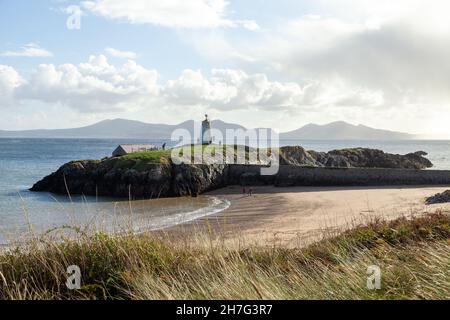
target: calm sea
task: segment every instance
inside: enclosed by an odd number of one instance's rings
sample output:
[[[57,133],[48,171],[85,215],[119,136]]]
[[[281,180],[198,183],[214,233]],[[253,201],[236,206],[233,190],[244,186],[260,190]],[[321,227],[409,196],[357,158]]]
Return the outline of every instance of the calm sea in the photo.
[[[115,231],[126,226],[138,231],[143,228],[162,228],[221,211],[229,205],[226,201],[211,197],[168,199],[128,202],[115,199],[76,196],[69,200],[66,196],[58,196],[47,193],[34,193],[27,191],[36,181],[53,172],[60,166],[69,161],[79,159],[98,159],[109,156],[117,145],[123,143],[152,143],[161,146],[165,141],[169,147],[171,142],[162,140],[84,139],[0,139],[0,244],[30,235],[30,231],[41,233],[50,229],[69,225],[94,226],[111,231]],[[281,141],[281,145],[301,145],[306,148],[321,151],[351,147],[365,147],[381,149],[387,152],[402,154],[421,150],[429,153],[429,158],[435,165],[435,169],[450,169],[450,141],[300,141]]]

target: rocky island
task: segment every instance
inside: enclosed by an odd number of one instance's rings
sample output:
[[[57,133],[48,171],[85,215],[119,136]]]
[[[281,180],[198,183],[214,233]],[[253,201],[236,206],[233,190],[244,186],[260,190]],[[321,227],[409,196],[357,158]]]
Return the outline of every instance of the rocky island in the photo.
[[[35,184],[30,191],[46,191],[59,194],[77,194],[137,198],[157,198],[162,197],[193,196],[229,185],[270,185],[281,186],[304,185],[339,185],[422,184],[450,184],[450,174],[443,174],[423,169],[432,167],[432,163],[425,157],[426,153],[420,152],[403,155],[397,155],[386,153],[380,150],[357,148],[331,151],[327,153],[323,152],[308,151],[299,146],[279,148],[280,168],[278,174],[271,176],[261,176],[258,170],[266,164],[259,160],[242,165],[232,164],[177,164],[172,163],[170,150],[141,152],[100,160],[89,160],[73,161],[65,164],[56,171]],[[247,147],[247,155],[253,151]]]

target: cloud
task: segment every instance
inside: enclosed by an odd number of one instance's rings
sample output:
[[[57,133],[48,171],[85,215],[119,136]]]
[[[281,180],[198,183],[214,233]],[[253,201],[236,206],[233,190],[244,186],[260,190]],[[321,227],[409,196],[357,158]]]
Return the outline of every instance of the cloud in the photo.
[[[201,72],[187,69],[183,71],[180,77],[174,80],[168,82],[164,90],[165,98],[169,103],[181,105],[204,105],[212,108],[229,110],[238,109],[244,109],[252,107],[263,108],[269,108],[273,110],[284,108],[294,107],[297,101],[302,94],[302,90],[299,85],[292,83],[282,83],[269,81],[266,75],[262,74],[257,74],[249,75],[242,70],[220,69],[216,69],[212,70],[210,78],[206,78]]]
[[[259,25],[253,20],[236,20],[232,22],[231,21],[231,26],[239,27],[239,26],[244,28],[250,31],[258,31],[261,29]]]
[[[271,80],[266,74],[260,73],[249,74],[239,69],[214,69],[206,76],[199,70],[184,70],[180,76],[163,84],[158,82],[158,72],[144,67],[131,60],[118,66],[111,64],[105,55],[91,55],[87,62],[76,65],[67,63],[57,66],[53,64],[40,64],[25,82],[12,67],[0,66],[0,92],[5,99],[14,99],[18,102],[32,100],[44,103],[64,105],[80,112],[87,113],[123,112],[142,109],[156,109],[167,106],[172,107],[203,107],[222,111],[243,110],[287,111],[292,113],[308,110],[318,111],[330,106],[346,107],[363,104],[369,106],[375,106],[384,102],[382,93],[348,87],[345,83],[336,81],[327,83],[311,81],[303,85],[295,82],[283,82]]]
[[[111,65],[105,55],[94,55],[89,57],[88,61],[78,65],[64,64],[57,66],[53,64],[41,64],[32,73],[27,82],[22,82],[17,72],[11,67],[3,66],[2,73],[2,92],[7,92],[10,97],[13,93],[17,100],[33,100],[53,104],[62,104],[78,111],[91,113],[100,112],[127,111],[142,108],[158,108],[162,106],[204,106],[219,110],[230,110],[254,108],[258,109],[275,110],[282,108],[293,108],[304,99],[304,91],[297,83],[283,83],[269,80],[265,74],[248,74],[241,70],[225,69],[213,69],[209,77],[204,76],[201,71],[184,70],[179,77],[162,85],[158,83],[158,71],[147,69],[130,60],[120,66]]]
[[[131,59],[134,60],[137,58],[137,54],[135,52],[129,51],[123,51],[109,47],[108,47],[104,49],[106,50],[105,51],[109,56],[117,58]]]
[[[163,1],[157,0],[130,0],[126,1],[118,0],[95,0],[93,1],[83,1],[82,4],[84,9],[95,14],[111,19],[125,20],[131,23],[148,24],[165,27],[178,28],[206,28],[229,27],[243,27],[252,30],[257,30],[258,26],[255,21],[245,20],[240,20],[234,21],[226,18],[226,8],[228,3],[224,0],[167,0]]]
[[[23,82],[23,80],[14,68],[4,65],[0,65],[0,107],[9,105],[13,103],[13,96],[15,91]]]
[[[345,82],[335,81],[326,82],[310,81],[302,86],[295,82],[282,82],[269,80],[268,76],[262,73],[250,74],[238,69],[212,69],[210,77],[204,76],[201,71],[187,69],[177,79],[168,81],[162,92],[167,103],[174,105],[200,105],[218,110],[228,111],[232,110],[245,109],[272,111],[287,111],[293,113],[308,111],[322,112],[325,108],[334,107],[353,107],[358,106],[376,107],[384,103],[384,98],[382,92],[348,86]]]
[[[7,51],[0,53],[0,56],[9,57],[53,57],[53,53],[45,49],[40,47],[38,44],[30,43],[21,48],[19,51]]]
[[[408,112],[420,106],[424,108],[437,110],[441,105],[449,106],[450,92],[448,88],[450,84],[450,44],[447,40],[450,35],[450,22],[446,13],[450,8],[448,1],[434,0],[431,5],[422,1],[414,0],[400,0],[395,2],[383,0],[377,2],[366,0],[356,1],[344,0],[338,1],[318,0],[306,2],[305,7],[311,8],[311,14],[289,20],[285,20],[269,29],[251,35],[236,37],[226,34],[221,34],[212,41],[199,39],[193,42],[198,51],[215,64],[232,62],[245,70],[262,70],[273,77],[292,80],[304,87],[312,87],[323,92],[330,92],[328,97],[318,93],[314,95],[315,104],[310,104],[311,99],[300,105],[321,108],[347,105],[360,110],[375,107],[385,110],[395,107],[400,112]],[[341,88],[340,92],[336,92],[335,88]]]
[[[140,106],[142,102],[158,95],[159,89],[157,85],[158,72],[154,70],[147,69],[130,60],[118,68],[110,64],[104,55],[90,57],[88,62],[77,65],[65,64],[58,66],[51,64],[41,64],[32,74],[28,82],[16,90],[18,99],[32,99],[49,103],[61,103],[81,112],[106,112],[131,110]]]
[[[400,103],[413,104],[428,102],[437,104],[444,103],[450,98],[448,90],[450,83],[450,63],[448,59],[450,52],[450,44],[446,40],[450,34],[444,33],[440,34],[403,21],[390,22],[373,28],[364,24],[345,23],[341,21],[325,19],[311,20],[302,20],[293,25],[292,35],[283,40],[287,42],[278,45],[279,52],[267,50],[263,54],[280,72],[320,81],[336,79],[356,88],[360,87],[384,93],[388,105],[395,105]]]

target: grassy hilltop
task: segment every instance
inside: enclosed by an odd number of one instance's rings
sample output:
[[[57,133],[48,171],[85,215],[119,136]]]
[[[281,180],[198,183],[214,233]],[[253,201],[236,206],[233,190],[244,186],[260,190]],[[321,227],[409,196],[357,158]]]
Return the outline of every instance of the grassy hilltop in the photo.
[[[60,241],[47,237],[37,239],[28,246],[0,253],[0,299],[269,299],[448,299],[450,295],[450,217],[442,212],[411,220],[401,219],[390,222],[376,221],[324,240],[304,248],[287,248],[275,245],[261,246],[227,246],[220,240],[212,240],[212,234],[186,241],[175,241],[151,234],[114,236],[101,233],[87,235],[80,233],[77,239]],[[66,268],[70,265],[78,265],[82,272],[82,286],[80,290],[69,291],[65,286]],[[367,267],[371,265],[379,265],[382,277],[380,290],[367,290]]]
[[[134,169],[138,171],[144,171],[152,165],[156,164],[167,163],[173,154],[177,155],[181,157],[190,153],[191,157],[190,158],[193,163],[203,163],[202,159],[209,159],[212,157],[216,156],[216,153],[222,153],[223,159],[228,159],[227,163],[234,163],[236,158],[238,155],[242,157],[247,161],[253,160],[254,165],[259,160],[259,156],[257,155],[258,149],[234,145],[189,145],[172,149],[137,152],[114,158],[107,159],[106,162],[111,164],[111,168],[125,168]],[[209,162],[205,160],[205,163],[214,163],[214,161]],[[268,150],[264,149],[265,154],[269,152]],[[239,152],[237,148],[243,148],[239,150]],[[221,160],[219,163],[223,163]]]

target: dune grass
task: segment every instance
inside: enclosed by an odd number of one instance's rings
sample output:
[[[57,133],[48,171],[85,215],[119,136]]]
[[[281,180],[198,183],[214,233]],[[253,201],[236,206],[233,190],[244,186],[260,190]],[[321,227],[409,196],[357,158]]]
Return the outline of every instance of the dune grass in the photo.
[[[55,239],[46,237],[38,239],[25,246],[0,253],[0,299],[446,299],[450,298],[450,216],[439,213],[409,220],[403,218],[391,222],[377,221],[347,231],[340,235],[325,239],[307,247],[290,249],[274,245],[258,246],[230,246],[219,240],[212,241],[212,235],[192,237],[185,241],[175,240],[150,233],[139,235],[128,234],[116,236],[99,233],[92,235],[81,235],[76,239]],[[69,265],[78,265],[82,273],[82,287],[78,290],[68,290],[65,284],[67,277],[66,270]],[[376,264],[381,270],[381,290],[367,290],[367,267]]]

